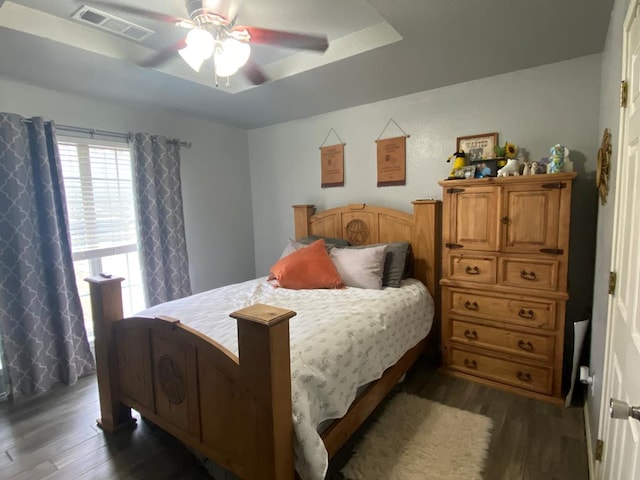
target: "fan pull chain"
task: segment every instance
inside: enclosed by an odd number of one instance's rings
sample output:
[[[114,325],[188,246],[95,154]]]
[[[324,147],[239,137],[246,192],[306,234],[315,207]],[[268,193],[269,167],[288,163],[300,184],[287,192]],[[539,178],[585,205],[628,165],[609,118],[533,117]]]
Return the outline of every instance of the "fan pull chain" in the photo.
[[[218,73],[214,73],[215,85],[216,88],[220,87],[220,77],[216,74]],[[230,76],[227,76],[226,78],[225,87],[229,88],[231,87]]]

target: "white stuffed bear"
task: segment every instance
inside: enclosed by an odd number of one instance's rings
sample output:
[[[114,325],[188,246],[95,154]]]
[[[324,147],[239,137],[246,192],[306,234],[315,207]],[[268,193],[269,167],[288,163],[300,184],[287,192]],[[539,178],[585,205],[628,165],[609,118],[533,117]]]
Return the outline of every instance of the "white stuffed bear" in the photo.
[[[505,176],[511,176],[509,175],[518,176],[519,174],[519,163],[518,159],[513,158],[508,160],[505,166],[498,170],[497,175],[498,177]]]

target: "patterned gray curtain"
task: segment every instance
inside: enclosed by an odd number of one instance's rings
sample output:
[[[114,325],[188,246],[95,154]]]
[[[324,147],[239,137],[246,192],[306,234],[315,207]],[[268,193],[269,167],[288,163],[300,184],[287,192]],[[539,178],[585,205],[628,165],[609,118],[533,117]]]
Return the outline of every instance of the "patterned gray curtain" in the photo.
[[[165,137],[139,133],[134,135],[134,175],[143,271],[149,306],[186,296],[191,294],[181,192],[179,146],[173,142],[169,142]]]
[[[81,376],[94,371],[94,362],[86,335],[80,301],[73,268],[62,173],[53,124],[45,122],[40,118],[26,120],[19,115],[0,113],[0,333],[4,351],[4,362],[9,382],[9,394],[15,399],[45,392],[58,383],[73,384]]]

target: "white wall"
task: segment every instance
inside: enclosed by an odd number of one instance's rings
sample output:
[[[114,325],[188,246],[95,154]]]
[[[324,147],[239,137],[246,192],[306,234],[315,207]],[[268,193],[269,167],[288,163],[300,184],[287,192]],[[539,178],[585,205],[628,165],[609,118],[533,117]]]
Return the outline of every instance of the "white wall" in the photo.
[[[608,294],[608,286],[612,245],[615,189],[615,176],[617,165],[618,143],[620,112],[619,102],[620,82],[622,78],[622,51],[624,19],[630,0],[615,0],[602,60],[602,71],[599,126],[600,133],[606,128],[610,129],[612,136],[612,144],[610,190],[607,204],[599,207],[597,230],[597,245],[595,265],[594,297],[591,336],[591,347],[590,368],[595,377],[587,397],[591,438],[592,446],[596,444],[602,404],[604,359],[607,324]]]
[[[254,251],[247,137],[245,130],[223,126],[164,110],[112,103],[43,89],[7,81],[0,78],[0,111],[16,113],[29,117],[40,116],[60,124],[121,132],[140,131],[184,140],[192,143],[191,149],[181,149],[181,172],[183,191],[185,222],[192,288],[196,292],[254,277]]]

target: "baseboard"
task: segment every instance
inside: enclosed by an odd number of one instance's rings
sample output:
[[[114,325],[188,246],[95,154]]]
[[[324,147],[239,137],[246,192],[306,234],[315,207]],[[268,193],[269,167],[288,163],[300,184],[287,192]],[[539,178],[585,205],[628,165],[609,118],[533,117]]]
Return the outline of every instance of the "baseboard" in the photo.
[[[584,403],[583,409],[585,428],[587,451],[588,464],[589,480],[595,480],[596,477],[595,472],[595,459],[593,453],[594,451],[592,441],[590,422],[589,407],[589,402],[587,398]]]

